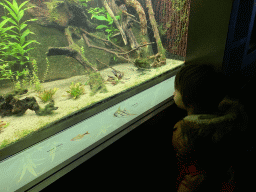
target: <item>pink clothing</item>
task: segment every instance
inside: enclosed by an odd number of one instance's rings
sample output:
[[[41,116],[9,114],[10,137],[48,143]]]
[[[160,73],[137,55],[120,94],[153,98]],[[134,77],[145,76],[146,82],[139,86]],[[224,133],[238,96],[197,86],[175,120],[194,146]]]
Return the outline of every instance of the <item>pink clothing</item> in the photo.
[[[184,152],[187,152],[185,146],[185,142],[187,142],[183,140],[181,136],[182,120],[175,124],[173,132],[172,143],[176,152],[176,156],[178,160],[178,167],[179,175],[177,179],[177,183],[176,187],[178,191],[178,192],[182,191],[183,192],[192,192],[197,190],[200,188],[200,184],[205,180],[204,178],[204,174],[208,174],[204,170],[200,169],[200,168],[196,162],[196,160],[192,161],[189,162],[191,163],[185,163],[181,160],[180,156],[182,156]],[[222,183],[222,188],[218,191],[225,192],[231,192],[234,190],[235,186],[227,181]]]
[[[235,160],[235,154],[237,154],[236,147],[239,143],[237,141],[242,135],[247,128],[248,117],[244,110],[243,106],[236,100],[234,100],[226,96],[218,106],[219,112],[214,114],[199,114],[189,115],[176,123],[173,129],[172,143],[178,160],[178,165],[179,175],[177,181],[178,187],[177,185],[178,192],[191,192],[200,189],[200,184],[205,183],[204,181],[212,182],[209,178],[213,178],[215,174],[217,175],[216,179],[222,187],[219,191],[227,191],[232,192],[234,188],[233,182],[234,172],[231,161]],[[192,148],[197,151],[188,151],[188,141],[191,141]],[[181,136],[182,131],[184,131],[185,139]],[[213,181],[216,188],[219,184]],[[211,192],[211,186],[206,190]],[[208,170],[208,174],[203,168]],[[217,176],[221,173],[220,177]],[[190,134],[190,140],[188,137]],[[205,176],[209,179],[208,181]]]
[[[179,126],[180,122],[179,120],[179,122],[175,124],[173,134],[172,143],[176,152],[176,156],[178,159],[178,169],[180,174],[179,175],[177,179],[178,189],[180,185],[184,185],[188,190],[188,191],[192,191],[197,189],[199,184],[203,181],[203,178],[202,171],[200,171],[196,168],[196,164],[191,162],[189,165],[186,165],[181,162],[179,156],[185,150],[184,146],[184,142],[181,138],[180,134],[181,130],[181,127]]]

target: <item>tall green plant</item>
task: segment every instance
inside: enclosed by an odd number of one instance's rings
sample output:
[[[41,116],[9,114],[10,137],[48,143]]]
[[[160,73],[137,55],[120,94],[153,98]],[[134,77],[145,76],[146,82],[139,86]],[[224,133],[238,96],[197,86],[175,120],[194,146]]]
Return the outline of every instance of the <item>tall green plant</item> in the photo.
[[[108,40],[110,40],[110,38],[114,33],[115,32],[120,31],[113,26],[113,21],[114,21],[110,15],[109,14],[104,7],[102,8],[91,8],[88,12],[92,14],[91,20],[92,18],[96,18],[98,20],[103,20],[108,22],[108,25],[100,25],[95,28],[97,29],[101,29],[106,28],[105,31],[106,32],[108,33]],[[120,15],[114,17],[118,20],[120,19]],[[105,15],[100,15],[103,14]]]
[[[18,61],[21,66],[29,62],[29,57],[25,55],[27,54],[29,50],[34,49],[34,48],[25,49],[28,45],[34,42],[40,44],[38,41],[32,40],[26,41],[25,39],[28,34],[35,34],[28,29],[24,30],[27,26],[26,22],[30,21],[34,21],[38,19],[32,19],[22,22],[20,22],[24,14],[24,11],[27,9],[34,7],[34,6],[23,9],[21,9],[28,1],[23,2],[19,7],[15,0],[13,0],[12,5],[8,0],[4,0],[6,4],[0,2],[3,7],[9,11],[8,15],[12,16],[10,17],[4,16],[0,17],[5,20],[0,23],[0,38],[4,37],[0,41],[0,57],[3,58],[0,63],[0,72],[2,77],[0,79],[13,79],[14,74],[11,70],[12,65]],[[17,80],[19,76],[27,74],[27,72],[24,68],[22,72],[16,71],[17,75],[15,79]],[[2,27],[8,22],[12,24],[12,26],[5,28]],[[14,39],[15,41],[11,43],[10,39]],[[8,33],[11,32],[11,34]]]
[[[12,54],[11,47],[10,49],[11,45],[9,43],[10,36],[7,35],[6,32],[7,31],[15,27],[13,26],[5,28],[2,27],[11,19],[9,18],[7,19],[6,19],[0,23],[0,57],[3,59],[0,59],[0,70],[1,76],[4,78],[0,78],[0,80],[3,79],[11,79],[11,78],[13,74],[11,70],[8,70],[8,68],[10,68],[11,63],[5,60],[8,58],[8,53]]]

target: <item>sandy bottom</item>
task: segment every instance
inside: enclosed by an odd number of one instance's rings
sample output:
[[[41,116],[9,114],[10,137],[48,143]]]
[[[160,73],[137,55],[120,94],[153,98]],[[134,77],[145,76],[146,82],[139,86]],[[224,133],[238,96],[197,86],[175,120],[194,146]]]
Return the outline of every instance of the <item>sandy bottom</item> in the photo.
[[[47,116],[37,116],[34,111],[28,110],[26,112],[23,116],[18,117],[14,116],[0,118],[0,120],[8,122],[9,124],[6,128],[2,128],[0,134],[0,145],[2,145],[4,140],[9,140],[5,144],[13,142],[21,138],[21,132],[24,131],[34,132],[34,131],[38,130],[46,125],[63,117],[77,110],[88,106],[93,103],[98,102],[104,99],[121,92],[135,85],[142,83],[146,80],[150,79],[155,76],[174,68],[184,63],[183,61],[167,59],[167,64],[157,69],[151,69],[144,75],[138,76],[141,74],[133,64],[125,63],[120,64],[113,67],[115,69],[124,72],[124,77],[123,83],[118,83],[117,85],[107,84],[106,85],[108,93],[98,93],[93,96],[89,96],[90,92],[90,88],[88,84],[84,86],[85,90],[85,94],[80,96],[79,98],[75,100],[66,92],[69,88],[72,82],[76,83],[79,82],[83,84],[89,79],[86,75],[78,76],[71,77],[71,78],[44,83],[41,84],[43,89],[47,89],[59,88],[53,97],[55,104],[58,109],[54,111],[54,114]],[[24,99],[25,97],[34,96],[36,99],[40,107],[46,106],[37,95],[39,95],[33,90],[28,88],[28,93],[22,96],[18,99]],[[103,78],[107,81],[108,75],[114,76],[111,67],[103,70],[99,71]],[[1,89],[1,94],[5,94],[12,90],[8,88],[4,89]]]

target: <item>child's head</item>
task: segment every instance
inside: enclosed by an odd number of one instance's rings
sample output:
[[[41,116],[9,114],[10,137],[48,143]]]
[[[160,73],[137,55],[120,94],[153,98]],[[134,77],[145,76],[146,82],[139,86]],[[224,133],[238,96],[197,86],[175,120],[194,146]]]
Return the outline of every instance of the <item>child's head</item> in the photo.
[[[225,96],[227,94],[226,89],[227,91],[227,81],[225,75],[221,72],[216,71],[212,65],[207,64],[203,64],[185,63],[185,67],[184,65],[177,74],[175,78],[175,91],[178,96],[180,94],[185,109],[192,107],[196,112],[205,111],[209,112],[217,110],[219,104]]]

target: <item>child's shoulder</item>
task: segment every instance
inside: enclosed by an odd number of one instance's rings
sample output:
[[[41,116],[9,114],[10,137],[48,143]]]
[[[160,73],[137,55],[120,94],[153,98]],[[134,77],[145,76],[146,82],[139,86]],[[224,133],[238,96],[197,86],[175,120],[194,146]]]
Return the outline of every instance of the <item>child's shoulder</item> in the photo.
[[[180,127],[182,123],[184,120],[184,118],[187,116],[180,118],[176,124],[175,123],[174,128],[176,128]]]
[[[180,120],[174,125],[173,129],[176,130],[181,127],[181,124],[182,120]]]

